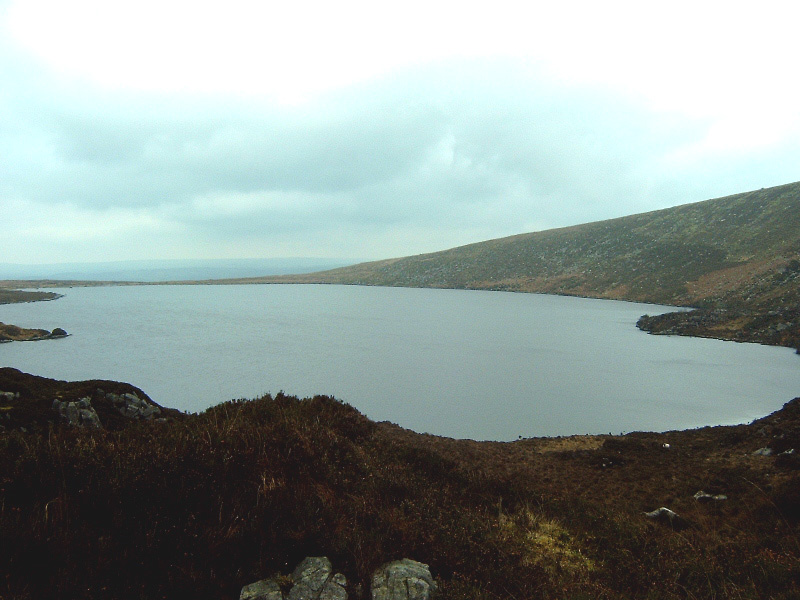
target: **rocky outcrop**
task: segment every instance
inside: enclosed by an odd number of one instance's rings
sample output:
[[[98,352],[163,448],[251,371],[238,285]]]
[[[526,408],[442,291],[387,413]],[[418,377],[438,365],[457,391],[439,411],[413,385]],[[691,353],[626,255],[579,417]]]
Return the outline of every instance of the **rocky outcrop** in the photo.
[[[125,393],[120,395],[112,393],[105,393],[105,398],[111,401],[120,414],[128,418],[139,420],[151,420],[157,417],[161,414],[161,409],[132,393]],[[103,391],[97,390],[101,393]]]
[[[240,600],[284,600],[284,596],[277,582],[271,579],[267,579],[252,583],[243,587],[240,594]]]
[[[64,422],[71,426],[93,428],[98,429],[102,427],[98,414],[92,406],[91,401],[87,396],[77,401],[62,401],[56,398],[53,402],[53,408],[59,415]]]
[[[162,411],[159,407],[132,393],[117,394],[113,393],[106,393],[99,389],[95,393],[95,398],[107,399],[123,417],[134,420],[150,421],[160,416]],[[92,404],[91,398],[83,397],[76,401],[63,401],[59,399],[54,399],[52,405],[53,410],[57,412],[62,421],[71,426],[94,428],[103,428],[99,416]]]
[[[436,592],[437,588],[427,565],[410,559],[403,559],[388,563],[379,568],[373,576],[371,589],[373,600],[427,600]]]
[[[800,354],[800,310],[794,305],[770,309],[743,309],[703,308],[686,311],[668,313],[654,316],[644,315],[637,322],[637,328],[652,334],[692,336],[724,339],[745,342],[752,342],[796,348]]]
[[[345,576],[340,573],[334,575],[332,565],[327,557],[307,557],[297,567],[293,573],[292,578],[294,584],[289,593],[288,600],[347,600],[347,595],[345,588],[347,582]]]
[[[241,589],[240,600],[347,600],[346,578],[343,574],[334,572],[331,562],[327,557],[307,557],[297,567],[291,576],[292,585],[287,597],[283,592],[278,581],[274,579],[266,579],[246,585]],[[385,564],[376,570],[372,578],[372,600],[428,600],[435,594],[437,587],[427,565],[408,559],[402,559]]]

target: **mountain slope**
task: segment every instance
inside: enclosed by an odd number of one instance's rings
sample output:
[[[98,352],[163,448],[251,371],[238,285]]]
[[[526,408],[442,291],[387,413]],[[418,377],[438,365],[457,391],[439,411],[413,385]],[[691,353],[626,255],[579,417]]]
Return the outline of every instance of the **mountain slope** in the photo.
[[[571,227],[524,234],[473,244],[440,252],[362,264],[309,275],[273,279],[377,285],[497,289],[579,295],[673,304],[701,304],[720,300],[734,301],[744,287],[788,264],[800,251],[800,182],[788,185],[636,215]]]
[[[768,342],[795,345],[800,337],[795,311],[800,296],[800,182],[667,209],[583,225],[507,237],[428,254],[362,264],[309,275],[258,279],[262,281],[485,289],[574,295],[697,307],[715,311],[730,311],[739,319],[754,312],[781,311],[780,322],[765,326],[782,326],[780,339]],[[734,337],[725,327],[707,335],[715,337]],[[674,328],[674,322],[669,333],[692,333]]]

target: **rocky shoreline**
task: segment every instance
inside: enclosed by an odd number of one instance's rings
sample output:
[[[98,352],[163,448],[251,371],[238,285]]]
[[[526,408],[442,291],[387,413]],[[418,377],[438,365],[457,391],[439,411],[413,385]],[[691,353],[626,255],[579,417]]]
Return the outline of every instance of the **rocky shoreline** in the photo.
[[[56,328],[51,331],[44,329],[19,327],[15,325],[0,322],[0,343],[6,343],[14,341],[36,341],[65,338],[69,335],[63,328]],[[32,291],[9,289],[0,289],[0,304],[25,303],[56,300],[64,296],[55,292]]]
[[[688,311],[668,313],[654,316],[644,315],[637,321],[637,327],[648,333],[662,335],[678,335],[694,337],[701,337],[795,348],[800,355],[800,307],[782,308],[764,311],[742,309],[700,308]]]
[[[63,328],[56,328],[51,331],[43,329],[28,329],[0,322],[0,343],[7,343],[15,341],[37,341],[57,339],[68,337],[69,335]]]

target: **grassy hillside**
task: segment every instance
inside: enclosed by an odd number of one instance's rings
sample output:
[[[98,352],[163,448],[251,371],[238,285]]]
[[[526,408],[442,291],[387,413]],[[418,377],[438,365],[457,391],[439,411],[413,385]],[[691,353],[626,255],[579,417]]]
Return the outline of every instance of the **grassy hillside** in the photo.
[[[751,425],[654,434],[523,440],[512,443],[462,441],[412,433],[390,424],[371,422],[352,408],[325,396],[302,400],[281,395],[222,404],[198,415],[171,414],[171,419],[85,430],[58,424],[51,399],[76,400],[100,387],[122,394],[135,388],[110,382],[56,382],[0,368],[0,422],[0,597],[11,599],[55,598],[234,599],[243,584],[292,569],[303,556],[327,555],[348,578],[351,599],[368,598],[370,572],[385,561],[407,556],[427,563],[440,582],[441,600],[684,598],[796,599],[800,593],[800,461],[787,449],[800,447],[800,399],[789,403],[782,411]],[[681,519],[672,524],[650,520],[643,514],[663,505],[677,512]],[[692,497],[699,491],[726,495],[728,500],[703,502]],[[93,400],[104,424],[111,409]],[[772,456],[753,452],[769,446]]]
[[[736,337],[789,345],[800,343],[800,322],[795,310],[800,304],[800,182],[617,219],[487,241],[434,253],[362,264],[311,275],[262,279],[268,281],[485,289],[576,295],[698,307],[715,311],[715,328],[705,327],[704,334],[719,337]],[[684,330],[672,323],[670,333],[700,333],[689,321]]]

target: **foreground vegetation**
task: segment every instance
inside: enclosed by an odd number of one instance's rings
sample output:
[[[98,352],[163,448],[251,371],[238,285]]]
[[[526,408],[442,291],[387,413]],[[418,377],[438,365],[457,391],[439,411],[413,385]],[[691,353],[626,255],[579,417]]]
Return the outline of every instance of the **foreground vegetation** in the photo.
[[[236,598],[241,585],[289,569],[307,555],[328,555],[351,583],[351,597],[365,597],[371,570],[388,560],[407,556],[430,564],[445,599],[610,598],[796,598],[800,593],[800,462],[790,448],[800,448],[800,399],[753,425],[659,434],[521,440],[513,443],[471,442],[416,434],[387,423],[373,423],[352,408],[326,396],[303,400],[282,396],[224,403],[196,416],[167,411],[168,420],[127,424],[103,405],[95,405],[105,429],[87,430],[59,425],[52,410],[52,399],[75,400],[99,388],[121,394],[132,387],[110,382],[63,383],[25,375],[13,369],[0,369],[0,424],[0,598]],[[643,515],[663,505],[679,513],[681,520],[662,524]],[[704,503],[692,497],[700,489],[729,499]],[[752,452],[769,446],[772,456]]]

